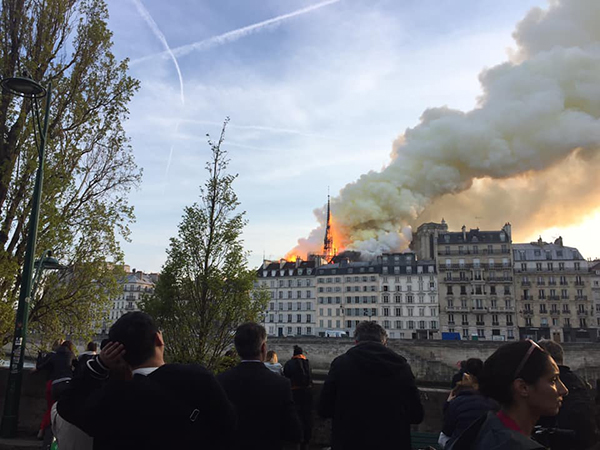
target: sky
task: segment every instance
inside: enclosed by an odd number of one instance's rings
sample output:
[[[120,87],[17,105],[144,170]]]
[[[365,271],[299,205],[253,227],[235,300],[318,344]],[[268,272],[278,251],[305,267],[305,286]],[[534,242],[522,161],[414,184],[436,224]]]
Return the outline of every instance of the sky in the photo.
[[[130,118],[125,125],[138,164],[144,170],[142,184],[130,197],[137,219],[132,226],[131,242],[122,242],[126,263],[140,271],[159,271],[165,260],[170,237],[175,236],[185,206],[196,202],[207,174],[203,167],[210,155],[205,134],[217,138],[226,115],[232,118],[226,133],[225,147],[231,159],[230,172],[240,174],[234,185],[248,220],[243,236],[251,267],[282,256],[317,225],[313,210],[326,202],[328,189],[334,196],[347,184],[370,170],[379,170],[389,162],[393,141],[408,127],[415,127],[425,108],[444,105],[466,111],[473,108],[481,91],[478,76],[483,69],[506,61],[516,23],[534,6],[547,6],[544,0],[404,0],[281,0],[211,1],[107,0],[116,58],[130,58],[130,74],[141,81],[141,87],[130,105]],[[548,241],[562,234],[565,245],[577,247],[586,258],[600,256],[600,242],[594,238],[600,222],[600,211],[590,211],[577,226],[544,228],[524,241],[542,238]],[[449,223],[457,231],[463,223]]]

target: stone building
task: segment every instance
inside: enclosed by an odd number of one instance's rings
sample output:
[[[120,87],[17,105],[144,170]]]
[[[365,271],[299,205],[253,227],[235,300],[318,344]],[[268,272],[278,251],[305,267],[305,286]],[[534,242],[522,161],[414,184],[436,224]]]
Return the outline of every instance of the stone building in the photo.
[[[511,226],[507,223],[503,228],[497,231],[482,231],[478,229],[467,230],[464,225],[459,232],[450,232],[444,220],[440,223],[425,223],[418,228],[411,245],[419,259],[435,258],[439,284],[439,292],[441,331],[453,338],[459,333],[462,339],[492,340],[510,340],[518,338],[515,316],[515,297],[513,283],[512,248]]]
[[[120,282],[123,288],[122,292],[117,297],[113,299],[108,319],[102,325],[100,334],[106,334],[111,325],[119,318],[126,313],[132,311],[139,311],[139,303],[144,294],[152,294],[154,291],[154,287],[158,279],[158,273],[145,273],[134,268],[131,272],[129,266],[125,266],[126,275]]]
[[[258,278],[257,285],[268,290],[270,294],[270,300],[264,316],[264,323],[268,334],[272,336],[289,336],[316,335],[316,302],[315,271],[324,261],[317,257],[309,261],[298,259],[293,262],[283,260],[276,262],[265,260],[257,272]]]
[[[371,261],[365,262],[342,261],[318,267],[316,275],[318,320],[317,333],[324,336],[327,331],[345,331],[351,337],[356,326],[360,321],[369,320],[377,322],[387,330],[390,338],[427,339],[439,338],[437,287],[434,261],[417,261],[413,253],[384,254]]]
[[[513,245],[515,276],[515,287],[518,291],[519,330],[521,338],[551,339],[562,342],[595,341],[598,335],[598,322],[593,320],[594,305],[591,286],[592,276],[588,264],[576,248],[564,246],[561,237],[553,243],[542,242],[541,237],[537,242]]]
[[[593,306],[592,312],[594,325],[600,329],[600,261],[596,260],[597,261],[590,262],[590,275],[591,291]]]

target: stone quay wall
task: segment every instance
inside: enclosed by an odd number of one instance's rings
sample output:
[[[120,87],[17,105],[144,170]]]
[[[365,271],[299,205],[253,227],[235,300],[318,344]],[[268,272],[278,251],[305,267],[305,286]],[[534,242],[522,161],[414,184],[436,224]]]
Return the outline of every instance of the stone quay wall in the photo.
[[[457,370],[457,362],[473,357],[479,358],[485,361],[503,342],[419,340],[389,340],[388,346],[406,358],[411,366],[417,380],[423,384],[430,384],[442,386],[448,385],[452,376]],[[328,371],[331,361],[354,345],[353,339],[343,338],[268,338],[268,348],[277,352],[280,361],[283,365],[292,355],[294,344],[302,347],[310,361],[313,369],[318,374]],[[600,379],[600,343],[562,343],[565,354],[565,364],[593,385],[596,379]]]

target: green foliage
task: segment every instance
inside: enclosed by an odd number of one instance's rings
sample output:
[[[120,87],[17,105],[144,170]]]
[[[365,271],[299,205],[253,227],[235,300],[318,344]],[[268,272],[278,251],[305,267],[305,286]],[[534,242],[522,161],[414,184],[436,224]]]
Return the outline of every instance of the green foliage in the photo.
[[[258,321],[268,302],[265,290],[253,291],[256,279],[256,273],[247,267],[247,253],[243,248],[241,237],[242,230],[246,223],[243,212],[237,212],[239,202],[232,185],[237,176],[227,173],[228,160],[225,151],[221,148],[228,119],[224,123],[219,142],[209,141],[213,158],[205,165],[209,175],[200,195],[200,202],[185,208],[177,237],[171,238],[167,261],[164,265],[153,295],[144,300],[142,308],[156,319],[164,335],[167,359],[178,362],[201,362],[213,370],[223,363],[220,356],[232,345],[235,328],[244,321]]]
[[[127,240],[129,232],[128,225],[133,219],[133,209],[127,202],[127,193],[141,180],[141,173],[136,166],[122,124],[128,115],[127,105],[139,86],[139,82],[127,75],[128,61],[117,61],[111,51],[112,35],[107,26],[108,12],[103,0],[54,0],[47,2],[28,0],[2,0],[0,8],[0,65],[2,77],[18,75],[24,70],[44,86],[51,82],[53,89],[46,147],[46,160],[36,255],[51,248],[56,258],[70,267],[66,272],[45,273],[30,311],[30,330],[43,340],[51,340],[69,333],[73,339],[88,337],[107,311],[109,299],[119,293],[116,277],[122,273],[107,261],[122,263],[123,256],[118,243],[119,234]],[[37,166],[37,142],[33,124],[32,103],[3,92],[0,102],[0,342],[7,342],[14,325],[14,306],[19,293],[35,173]]]

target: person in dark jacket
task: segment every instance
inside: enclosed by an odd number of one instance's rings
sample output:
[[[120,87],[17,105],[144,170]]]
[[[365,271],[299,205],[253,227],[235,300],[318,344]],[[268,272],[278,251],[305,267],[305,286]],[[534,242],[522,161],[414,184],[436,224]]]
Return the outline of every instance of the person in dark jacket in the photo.
[[[491,411],[468,427],[447,449],[452,450],[538,450],[546,449],[543,445],[531,439],[534,427],[542,415],[557,415],[563,398],[569,393],[560,380],[558,367],[552,358],[532,340],[527,340],[504,345],[499,348],[486,360],[479,380],[481,393],[499,402],[501,408],[499,412]]]
[[[235,411],[214,376],[206,369],[200,365],[164,364],[164,340],[154,321],[148,314],[141,312],[132,312],[124,315],[113,324],[109,331],[110,343],[105,346],[99,355],[86,362],[86,369],[80,378],[74,378],[69,388],[58,402],[57,409],[60,416],[93,437],[95,450],[163,450],[168,448],[179,449],[206,449],[221,448],[222,440],[233,433],[235,428]]]
[[[76,374],[85,369],[85,364],[96,355],[98,354],[98,345],[94,342],[89,342],[85,350],[77,359],[77,367]]]
[[[444,406],[444,423],[442,431],[444,435],[448,437],[447,446],[451,445],[451,443],[467,429],[471,424],[491,410],[498,410],[499,406],[496,402],[482,395],[479,391],[479,377],[483,368],[483,361],[477,358],[471,358],[465,362],[465,372],[462,379],[453,390],[448,401]]]
[[[235,347],[242,363],[218,376],[218,381],[223,387],[230,401],[235,405],[238,417],[238,424],[232,444],[221,448],[260,450],[280,450],[284,441],[299,443],[302,436],[301,425],[293,403],[291,387],[289,380],[272,372],[263,363],[267,355],[266,330],[261,325],[250,322],[241,325],[237,328],[234,339]]]
[[[52,382],[52,396],[53,402],[55,402],[71,380],[73,376],[73,372],[77,364],[77,359],[75,355],[75,347],[71,341],[66,340],[62,342],[55,352],[51,353],[36,363],[36,371],[48,371],[48,377]]]
[[[333,419],[332,428],[332,450],[387,449],[407,450],[411,449],[410,425],[419,423],[423,420],[424,412],[411,368],[405,359],[387,347],[387,332],[375,322],[367,321],[358,324],[355,331],[356,345],[340,356],[334,359],[322,389],[318,408],[320,416]]]
[[[557,416],[543,417],[539,422],[541,426],[548,428],[556,428],[575,431],[573,437],[565,438],[555,437],[552,443],[552,450],[571,450],[588,449],[598,442],[598,431],[595,417],[596,413],[590,386],[582,379],[574,373],[564,363],[564,350],[560,344],[550,340],[542,340],[539,344],[546,352],[550,354],[558,366],[560,373],[560,378],[570,393],[563,401],[562,406]]]
[[[312,388],[313,384],[311,370],[309,361],[304,354],[303,350],[300,346],[295,345],[293,351],[293,357],[284,365],[284,376],[290,379],[293,397],[303,429],[303,438],[301,444],[301,449],[307,449],[311,438],[312,430]]]
[[[45,396],[47,404],[47,409],[44,414],[41,422],[39,431],[37,435],[38,439],[43,439],[46,430],[50,427],[51,421],[51,410],[54,403],[52,396],[52,366],[48,362],[60,347],[64,340],[62,339],[58,339],[53,342],[51,352],[44,354],[40,351],[38,354],[35,371],[45,373],[46,375],[46,381]]]

